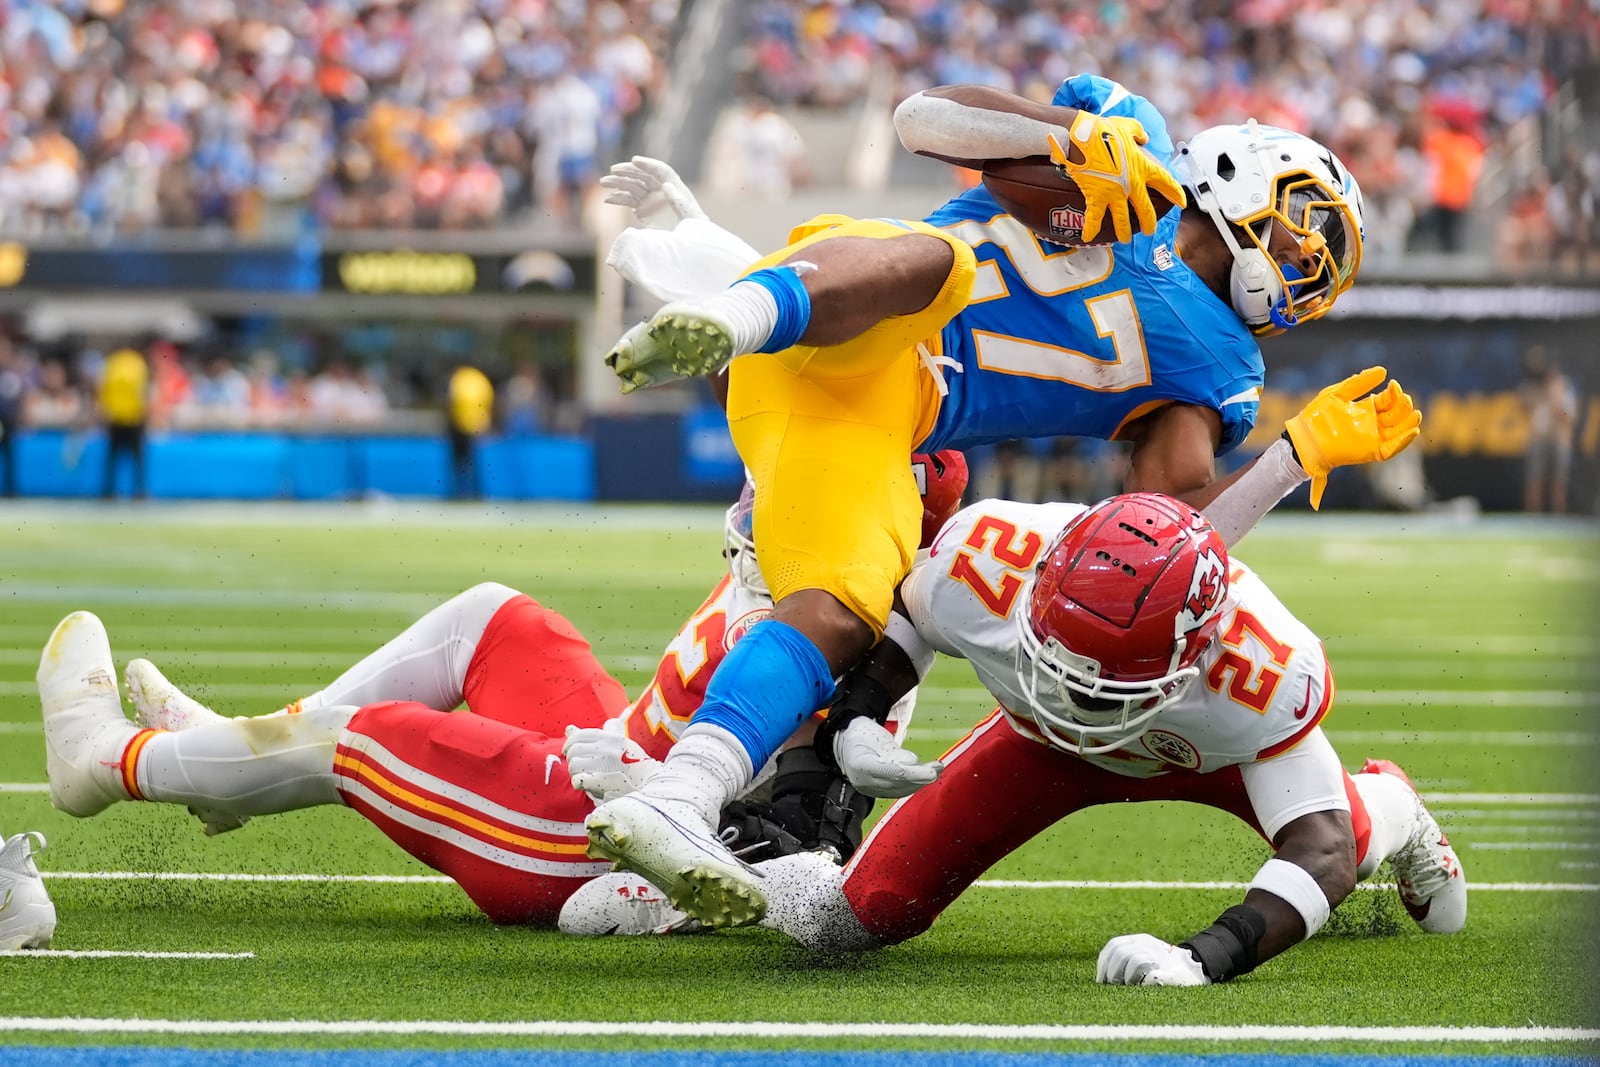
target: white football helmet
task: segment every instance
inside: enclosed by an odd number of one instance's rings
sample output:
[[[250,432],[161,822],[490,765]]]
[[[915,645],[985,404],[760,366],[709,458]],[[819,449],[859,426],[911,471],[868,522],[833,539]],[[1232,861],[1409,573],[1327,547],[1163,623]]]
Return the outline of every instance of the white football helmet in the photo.
[[[1250,120],[1244,124],[1210,127],[1178,146],[1171,167],[1196,204],[1211,217],[1234,256],[1230,285],[1232,306],[1256,335],[1274,334],[1325,314],[1353,283],[1361,262],[1363,233],[1361,192],[1355,179],[1331,151],[1307,136]],[[1279,264],[1271,251],[1272,223],[1276,222],[1296,237],[1317,266],[1305,275],[1295,266]],[[1240,244],[1239,233],[1247,234],[1249,246]]]
[[[771,595],[760,568],[753,539],[753,518],[754,486],[747,478],[738,500],[725,512],[725,546],[724,555],[728,560],[730,572],[738,584],[755,595],[765,597]]]

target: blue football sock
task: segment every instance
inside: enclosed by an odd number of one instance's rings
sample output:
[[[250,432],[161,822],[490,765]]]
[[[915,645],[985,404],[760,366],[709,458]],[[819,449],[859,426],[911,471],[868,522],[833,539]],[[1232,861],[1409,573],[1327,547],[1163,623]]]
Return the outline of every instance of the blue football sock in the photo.
[[[793,626],[769,618],[757,624],[736,643],[710,679],[702,706],[694,715],[691,722],[717,725],[735,736],[749,755],[752,767],[758,770],[795,729],[826,702],[834,690],[834,680],[826,660],[813,642]]]
[[[771,294],[777,306],[778,317],[770,338],[756,350],[765,353],[776,353],[793,346],[798,341],[809,325],[811,317],[811,300],[798,270],[790,266],[781,266],[754,271],[735,284],[752,283],[759,285]]]

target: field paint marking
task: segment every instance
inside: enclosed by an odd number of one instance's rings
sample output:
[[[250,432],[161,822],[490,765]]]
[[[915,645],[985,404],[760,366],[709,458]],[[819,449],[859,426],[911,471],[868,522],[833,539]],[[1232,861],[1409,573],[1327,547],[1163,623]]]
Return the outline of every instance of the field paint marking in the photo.
[[[1580,747],[1600,745],[1600,733],[1568,731],[1414,731],[1395,730],[1385,731],[1351,731],[1330,729],[1325,732],[1331,741],[1357,745],[1415,744],[1526,747]]]
[[[1478,804],[1520,806],[1575,806],[1600,807],[1600,794],[1576,793],[1491,793],[1469,792],[1426,792],[1425,798],[1429,805],[1444,811],[1451,811],[1459,816],[1465,815],[1450,806],[1459,804]],[[47,793],[49,788],[48,783],[0,783],[0,793]],[[1536,814],[1505,811],[1506,816],[1532,815]],[[42,730],[42,724],[11,724],[38,728]]]
[[[20,723],[10,722],[0,722],[0,733],[13,733],[42,732],[42,721]]]
[[[1600,843],[1556,842],[1472,842],[1463,842],[1463,847],[1476,850],[1519,851],[1600,851]]]
[[[132,958],[158,960],[224,960],[255,959],[254,952],[231,953],[214,952],[84,950],[2,950],[0,958],[57,959],[63,958],[84,959]]]
[[[146,658],[186,669],[201,667],[251,667],[256,668],[325,666],[361,658],[362,653],[349,653],[340,651],[214,650],[209,649],[185,650],[167,648],[145,649],[140,652]],[[38,663],[41,653],[35,649],[14,649],[0,648],[0,665],[33,665]]]
[[[453,880],[441,875],[290,874],[284,873],[213,872],[58,871],[42,871],[44,879],[104,881],[139,880],[195,882],[402,884],[452,884]],[[1179,890],[1246,889],[1250,883],[1231,881],[1200,881],[1028,880],[980,879],[973,884],[980,888],[1003,889]],[[1472,883],[1468,889],[1476,891],[1552,892],[1600,892],[1600,883]],[[1357,889],[1376,891],[1393,890],[1393,883],[1362,882]]]
[[[1187,1025],[953,1024],[869,1022],[861,1023],[697,1022],[659,1021],[624,1022],[540,1020],[494,1022],[429,1020],[186,1020],[48,1017],[0,1017],[0,1031],[68,1032],[73,1033],[417,1035],[506,1036],[594,1036],[802,1038],[874,1038],[883,1037],[1058,1041],[1256,1041],[1321,1042],[1336,1041],[1432,1043],[1589,1042],[1600,1040],[1600,1029],[1536,1027]]]
[[[148,872],[126,871],[40,871],[44,879],[107,881],[136,880],[195,882],[303,883],[418,884],[453,884],[453,880],[443,875],[367,875],[345,874],[281,874],[234,872]]]
[[[296,695],[319,691],[326,683],[326,679],[319,681],[301,681],[272,684],[197,684],[185,687],[186,692],[197,699],[213,701],[217,698],[240,698],[277,700],[277,707],[281,707]],[[36,682],[0,682],[0,696],[36,696],[38,691]],[[260,709],[260,713],[276,709]]]
[[[1248,889],[1252,883],[1231,881],[1132,881],[980,879],[973,885],[980,888],[1042,890],[1046,889],[1165,890],[1227,889],[1232,890]],[[1469,891],[1553,892],[1600,892],[1600,883],[1473,883],[1468,886]],[[1355,888],[1367,891],[1388,891],[1396,888],[1393,883],[1361,882]]]
[[[1530,689],[1526,690],[1350,689],[1339,688],[1335,702],[1351,706],[1378,707],[1425,705],[1441,705],[1440,710],[1463,707],[1504,707],[1517,710],[1558,709],[1577,707],[1600,707],[1600,691],[1583,690]],[[985,688],[973,686],[939,687],[928,695],[928,700],[942,706],[963,707],[967,701],[994,707],[995,699]]]
[[[1430,792],[1426,793],[1426,801],[1431,805],[1467,804],[1540,805],[1558,806],[1565,805],[1600,806],[1600,794],[1588,793],[1495,793],[1473,792]]]

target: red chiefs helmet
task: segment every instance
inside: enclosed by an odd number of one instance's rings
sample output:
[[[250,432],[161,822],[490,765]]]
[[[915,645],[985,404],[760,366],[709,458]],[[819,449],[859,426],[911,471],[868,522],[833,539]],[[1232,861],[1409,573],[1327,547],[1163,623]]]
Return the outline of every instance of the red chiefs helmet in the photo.
[[[914,453],[911,458],[913,474],[923,502],[923,515],[919,548],[929,548],[940,530],[960,509],[969,474],[964,454],[956,450],[942,450],[932,454]]]
[[[1092,755],[1119,749],[1139,736],[1159,712],[1176,701],[1199,673],[1195,663],[1216,632],[1228,592],[1228,558],[1225,543],[1199,511],[1173,498],[1151,492],[1113,497],[1085,511],[1062,532],[1047,553],[1033,588],[1029,611],[1017,614],[1021,640],[1018,669],[1038,725],[1053,742],[1074,753]]]

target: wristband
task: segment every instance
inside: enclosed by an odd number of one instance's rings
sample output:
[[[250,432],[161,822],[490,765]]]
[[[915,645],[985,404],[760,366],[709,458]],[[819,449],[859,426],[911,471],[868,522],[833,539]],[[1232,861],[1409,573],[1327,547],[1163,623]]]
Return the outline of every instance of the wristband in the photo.
[[[1274,858],[1265,863],[1249,885],[1249,889],[1267,892],[1285,901],[1301,915],[1306,928],[1304,938],[1310,938],[1325,924],[1331,912],[1329,902],[1322,888],[1308,871],[1294,863]]]
[[[932,667],[936,657],[936,650],[922,637],[908,617],[895,611],[889,615],[883,634],[884,639],[892,641],[904,652],[914,668],[919,682],[925,678]]]
[[[1227,909],[1211,926],[1177,946],[1188,949],[1201,966],[1204,973],[1213,982],[1221,982],[1252,971],[1258,962],[1259,943],[1266,933],[1266,920],[1257,909],[1243,903]]]
[[[1288,443],[1291,455],[1295,463],[1304,471],[1304,466],[1295,447],[1293,439],[1287,428],[1281,434],[1281,439]]]

